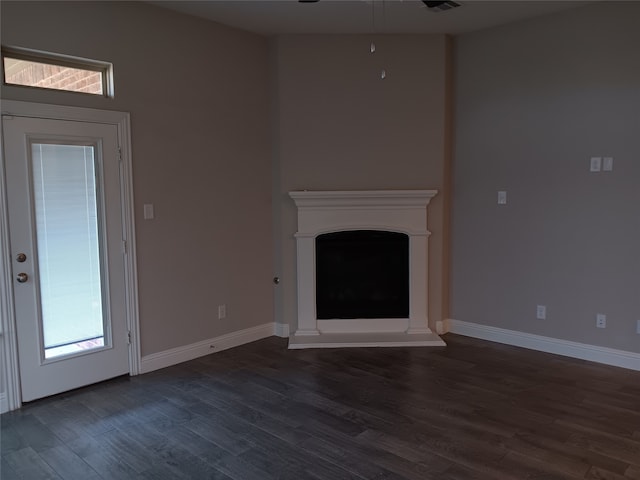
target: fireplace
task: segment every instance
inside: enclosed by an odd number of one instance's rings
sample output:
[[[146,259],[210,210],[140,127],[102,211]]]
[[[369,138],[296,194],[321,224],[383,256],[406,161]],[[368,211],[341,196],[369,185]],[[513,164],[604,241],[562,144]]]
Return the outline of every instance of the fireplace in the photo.
[[[297,255],[297,281],[298,319],[297,328],[290,338],[289,348],[311,348],[353,346],[429,346],[446,344],[427,326],[428,293],[427,286],[428,252],[427,206],[437,190],[403,190],[399,191],[296,191],[289,194],[298,208]]]
[[[316,256],[316,312],[318,320],[327,319],[394,318],[409,318],[409,240],[406,234],[394,232],[371,230],[356,230],[321,234],[317,236],[315,248]]]

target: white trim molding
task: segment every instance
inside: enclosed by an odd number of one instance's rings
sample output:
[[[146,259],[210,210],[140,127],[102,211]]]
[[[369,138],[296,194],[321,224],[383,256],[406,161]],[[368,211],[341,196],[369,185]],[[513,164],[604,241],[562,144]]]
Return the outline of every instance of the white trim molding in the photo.
[[[4,385],[5,391],[0,392],[0,414],[21,407],[20,384],[15,316],[13,292],[13,281],[10,261],[3,261],[0,270],[0,336],[1,368],[0,377],[4,376]],[[5,185],[6,181],[4,171],[4,157],[0,162],[0,254],[5,260],[11,259],[8,220],[9,216]],[[4,156],[3,147],[1,148],[0,155]]]
[[[623,368],[640,371],[640,354],[626,351],[575,342],[489,326],[452,319],[447,321],[451,333],[472,337],[554,354],[591,361]]]
[[[322,348],[382,347],[446,347],[445,342],[437,335],[433,333],[419,334],[408,334],[404,332],[393,332],[351,333],[348,332],[344,333],[323,333],[319,335],[301,336],[291,335],[288,348],[293,349]]]
[[[273,334],[278,337],[284,338],[288,338],[290,334],[290,328],[289,324],[277,323],[278,322],[274,323],[274,329]]]
[[[142,374],[181,363],[214,353],[272,336],[276,330],[276,324],[272,322],[219,336],[191,344],[144,356],[141,358],[140,371]]]
[[[450,319],[444,319],[436,322],[436,333],[440,335],[448,333],[450,330]]]

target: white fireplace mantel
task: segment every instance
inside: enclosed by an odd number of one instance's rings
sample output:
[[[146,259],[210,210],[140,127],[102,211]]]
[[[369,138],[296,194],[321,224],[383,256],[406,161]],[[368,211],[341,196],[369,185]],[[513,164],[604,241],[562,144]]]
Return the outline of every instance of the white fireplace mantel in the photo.
[[[295,235],[297,246],[297,279],[298,321],[296,331],[291,335],[289,348],[311,348],[353,346],[442,346],[446,344],[428,327],[428,251],[427,206],[432,198],[437,194],[437,190],[377,190],[373,191],[295,191],[288,193],[296,204],[298,213],[298,230]],[[350,319],[318,320],[316,315],[315,282],[315,239],[319,234],[350,230],[378,230],[405,233],[409,238],[409,319]]]

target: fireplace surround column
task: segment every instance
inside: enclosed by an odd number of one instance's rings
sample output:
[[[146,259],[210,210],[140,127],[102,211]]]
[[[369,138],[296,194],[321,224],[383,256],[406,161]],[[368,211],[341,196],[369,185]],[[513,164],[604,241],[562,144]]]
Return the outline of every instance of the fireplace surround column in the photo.
[[[294,335],[300,336],[319,335],[320,333],[317,328],[317,324],[315,300],[315,236],[307,234],[297,234],[297,261],[298,293],[297,297],[298,301],[298,325]]]

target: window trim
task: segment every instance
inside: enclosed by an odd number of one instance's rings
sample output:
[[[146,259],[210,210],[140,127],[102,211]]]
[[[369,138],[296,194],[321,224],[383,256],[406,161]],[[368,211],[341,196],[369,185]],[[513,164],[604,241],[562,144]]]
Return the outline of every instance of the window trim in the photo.
[[[67,55],[24,48],[20,47],[14,47],[2,46],[1,50],[2,64],[2,82],[3,86],[31,88],[42,90],[75,93],[97,97],[114,98],[113,64],[111,63]],[[33,62],[41,63],[98,72],[102,75],[103,93],[100,95],[61,89],[24,85],[11,83],[7,83],[5,75],[4,61],[5,57],[12,59]]]

